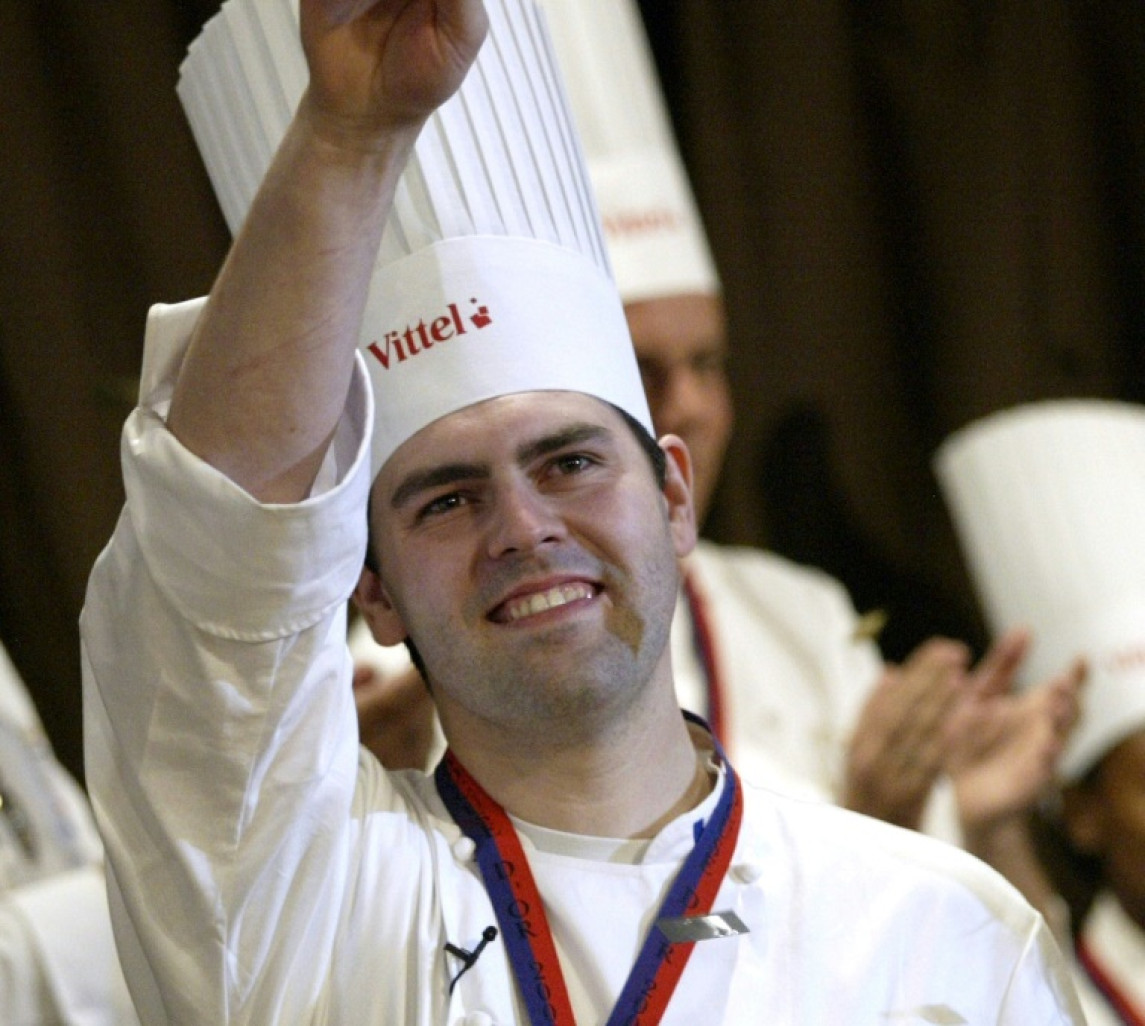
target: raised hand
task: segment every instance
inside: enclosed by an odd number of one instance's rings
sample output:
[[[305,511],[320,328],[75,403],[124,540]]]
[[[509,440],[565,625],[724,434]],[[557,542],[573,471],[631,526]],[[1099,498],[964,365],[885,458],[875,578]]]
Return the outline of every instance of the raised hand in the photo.
[[[1014,677],[1030,643],[1025,631],[1012,631],[998,641],[969,676],[966,694],[954,717],[947,770],[953,782],[965,847],[1002,872],[1044,916],[1060,939],[1068,940],[1068,923],[1062,917],[1063,904],[1040,862],[1029,829],[1029,813],[1052,782],[1058,760],[1077,718],[1086,669],[1080,661],[1050,680],[1022,692],[1014,691]]]
[[[310,83],[306,101],[317,118],[344,143],[355,143],[369,147],[380,132],[417,126],[457,90],[480,47],[487,28],[487,16],[480,0],[301,0],[302,43],[310,69]]]
[[[346,401],[370,278],[397,182],[426,118],[457,89],[483,41],[487,22],[482,0],[301,0],[302,43],[310,65],[310,85],[262,183],[197,327],[175,390],[167,425],[183,444],[263,502],[288,503],[307,497]]]

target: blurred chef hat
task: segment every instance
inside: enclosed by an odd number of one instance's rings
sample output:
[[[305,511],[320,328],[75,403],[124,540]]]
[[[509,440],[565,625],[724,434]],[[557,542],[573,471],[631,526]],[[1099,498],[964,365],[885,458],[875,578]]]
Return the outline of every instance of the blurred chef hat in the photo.
[[[987,619],[996,633],[1019,623],[1031,627],[1035,639],[1021,678],[1026,685],[1061,671],[1078,655],[1086,657],[1090,671],[1081,718],[1063,758],[1062,771],[1070,780],[1080,777],[1112,747],[1145,724],[1145,407],[1100,400],[1045,401],[994,414],[955,433],[939,448],[934,464]]]
[[[634,0],[540,0],[550,24],[557,59],[569,89],[570,101],[584,146],[618,287],[625,303],[678,294],[718,292],[720,287],[702,224],[675,141],[640,15]]]
[[[599,218],[541,14],[533,0],[486,0],[491,30],[460,91],[430,118],[402,177],[377,258],[360,343],[377,399],[371,463],[374,474],[402,442],[435,419],[484,399],[516,392],[553,389],[585,392],[621,407],[651,430],[651,421],[602,237]],[[231,232],[238,229],[308,81],[299,39],[297,0],[228,0],[190,47],[177,88]]]

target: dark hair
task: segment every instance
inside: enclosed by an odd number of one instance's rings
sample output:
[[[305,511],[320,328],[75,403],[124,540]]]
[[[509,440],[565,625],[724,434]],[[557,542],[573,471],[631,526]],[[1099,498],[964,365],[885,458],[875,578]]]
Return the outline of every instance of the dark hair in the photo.
[[[610,403],[609,405],[620,415],[638,442],[650,462],[654,478],[659,489],[663,490],[667,477],[667,456],[665,450],[661,448],[656,439],[642,423],[625,410]]]

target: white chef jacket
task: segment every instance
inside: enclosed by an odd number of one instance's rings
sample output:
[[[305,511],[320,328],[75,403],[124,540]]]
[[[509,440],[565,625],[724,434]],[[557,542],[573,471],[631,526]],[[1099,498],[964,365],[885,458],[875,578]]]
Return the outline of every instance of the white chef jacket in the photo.
[[[114,951],[99,841],[80,789],[56,760],[31,701],[5,649],[0,644],[0,1022],[8,1026],[124,1026],[136,1022]]]
[[[844,587],[825,573],[758,549],[718,545],[702,539],[684,564],[704,607],[719,670],[726,746],[742,776],[765,784],[789,787],[831,801],[840,793],[848,739],[859,713],[883,668],[880,654],[871,640],[855,636],[858,619]],[[708,703],[708,678],[699,656],[688,602],[680,599],[672,627],[672,656],[677,692],[683,706],[706,715]]]
[[[1133,1011],[1140,1021],[1145,1021],[1145,933],[1127,914],[1111,892],[1099,895],[1084,922],[1081,936],[1090,953],[1121,998]],[[1124,1021],[1090,979],[1083,967],[1074,962],[1075,981],[1088,1026],[1123,1026]]]
[[[155,409],[137,409],[124,430],[123,458],[127,501],[113,540],[94,567],[81,624],[84,649],[88,779],[108,858],[113,917],[128,979],[145,1023],[491,1024],[524,1022],[502,942],[494,942],[449,995],[454,962],[445,943],[471,950],[495,917],[466,840],[445,812],[429,777],[411,772],[388,774],[357,743],[343,611],[364,556],[370,398],[361,364],[316,496],[293,506],[261,505],[178,445]],[[1043,922],[1000,876],[953,848],[817,802],[802,802],[748,786],[743,828],[714,908],[735,910],[751,932],[698,944],[668,1009],[664,1023],[881,1024],[891,1021],[1047,1024],[1081,1023],[1067,972]],[[636,866],[529,851],[567,973],[615,995],[666,883],[692,843],[692,816],[668,824]],[[580,1021],[604,1021],[603,1008]]]

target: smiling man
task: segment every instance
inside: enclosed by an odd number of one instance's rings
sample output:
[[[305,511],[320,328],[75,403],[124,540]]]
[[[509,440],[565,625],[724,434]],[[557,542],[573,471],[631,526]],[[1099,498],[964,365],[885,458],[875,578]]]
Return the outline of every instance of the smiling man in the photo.
[[[130,988],[146,1023],[824,1023],[1079,1023],[1074,1000],[1046,926],[1001,878],[961,852],[862,817],[743,786],[705,728],[678,711],[667,639],[682,558],[695,542],[689,453],[675,436],[654,441],[638,370],[537,10],[529,0],[302,0],[300,29],[310,84],[294,91],[301,66],[290,0],[231,0],[190,54],[185,95],[237,239],[207,302],[154,311],[146,340],[140,404],[124,430],[126,506],[114,537],[93,571],[83,618],[88,776],[106,845],[115,928]],[[354,588],[378,640],[416,645],[451,747],[436,773],[388,773],[357,747],[344,602]],[[283,95],[299,102],[265,174],[251,175],[261,141]],[[437,343],[431,325],[452,304],[484,323]],[[429,324],[403,361],[377,342]]]
[[[452,750],[463,764],[525,819],[559,829],[619,837],[644,833],[709,789],[673,695],[666,643],[677,578],[675,560],[694,542],[686,451],[677,439],[664,439],[665,464],[659,476],[623,414],[593,397],[566,392],[510,395],[471,406],[428,426],[402,446],[382,469],[374,486],[373,527],[380,573],[366,571],[358,590],[358,602],[378,639],[392,644],[415,637]],[[643,782],[630,796],[616,784],[618,773]]]

